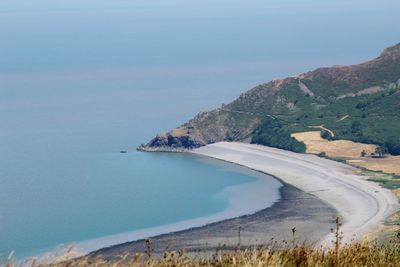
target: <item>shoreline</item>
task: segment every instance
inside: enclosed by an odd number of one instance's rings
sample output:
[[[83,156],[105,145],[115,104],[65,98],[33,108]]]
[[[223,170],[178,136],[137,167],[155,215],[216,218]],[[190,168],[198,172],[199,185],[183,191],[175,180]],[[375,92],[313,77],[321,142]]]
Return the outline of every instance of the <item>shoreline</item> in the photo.
[[[241,229],[241,243],[242,247],[252,247],[266,245],[271,245],[275,247],[286,245],[283,241],[290,241],[292,237],[291,229],[296,226],[298,239],[299,243],[315,244],[322,238],[330,233],[330,229],[334,226],[334,215],[338,213],[332,207],[321,201],[311,194],[304,192],[284,182],[283,185],[279,190],[281,197],[280,201],[274,203],[271,207],[265,208],[252,214],[241,216],[220,221],[197,227],[189,228],[175,232],[166,233],[151,237],[154,253],[160,255],[167,250],[175,251],[184,250],[188,252],[201,253],[213,252],[220,249],[236,249],[238,242],[238,230]],[[88,254],[89,259],[100,257],[106,260],[112,260],[128,254],[133,256],[132,253],[145,253],[147,244],[145,239],[141,239],[103,248]]]
[[[335,208],[342,220],[343,241],[348,242],[361,239],[367,234],[377,228],[391,215],[399,209],[399,202],[397,198],[390,190],[383,188],[376,183],[366,180],[366,177],[356,174],[355,168],[348,165],[308,154],[300,154],[288,151],[253,144],[220,142],[197,149],[192,153],[198,154],[233,163],[272,175],[289,184],[303,191],[308,192]],[[329,246],[333,239],[328,235],[319,243],[323,246]]]
[[[253,214],[270,207],[281,200],[281,189],[284,185],[280,179],[239,165],[214,159],[206,156],[191,154],[190,155],[214,165],[218,168],[234,172],[243,173],[254,178],[254,181],[247,182],[228,186],[213,196],[218,199],[223,199],[228,201],[227,207],[220,211],[212,214],[192,219],[188,219],[168,224],[120,233],[82,241],[73,244],[74,251],[80,255],[84,255],[103,248],[115,246],[124,243],[137,240],[141,240],[145,238],[167,234],[205,226],[211,224]],[[57,249],[53,250],[58,254]]]
[[[188,251],[213,251],[223,244],[227,246],[233,246],[237,243],[238,227],[246,231],[246,223],[254,228],[243,242],[245,246],[263,245],[268,244],[268,240],[291,240],[291,228],[296,227],[299,240],[316,244],[331,234],[330,230],[334,225],[334,220],[338,212],[328,203],[322,201],[312,194],[303,191],[288,183],[280,177],[256,168],[252,168],[243,164],[201,153],[197,149],[189,153],[209,159],[232,164],[246,170],[256,172],[263,176],[269,176],[276,180],[280,181],[282,185],[279,189],[281,198],[272,205],[255,210],[247,209],[246,215],[233,216],[199,226],[192,227],[188,225],[174,231],[165,231],[161,233],[150,235],[157,253],[161,253],[167,249],[184,249]],[[149,236],[135,239],[125,242],[120,242],[119,244],[101,248],[88,254],[90,258],[99,256],[110,259],[132,251],[139,252],[144,252],[146,247],[145,240]],[[228,231],[226,225],[230,225]]]
[[[268,147],[242,143],[233,143],[221,142],[193,150],[189,153],[229,163],[270,176],[284,184],[279,190],[282,198],[269,207],[254,212],[249,211],[244,215],[237,216],[203,224],[203,226],[189,226],[166,230],[138,238],[130,241],[103,247],[88,254],[89,258],[100,256],[105,259],[113,259],[134,252],[144,252],[146,248],[145,238],[152,237],[154,253],[161,253],[167,249],[174,250],[184,249],[188,251],[199,252],[214,251],[222,246],[226,248],[234,248],[238,241],[238,230],[242,229],[242,245],[249,247],[268,244],[268,240],[291,240],[291,229],[296,226],[298,239],[319,246],[332,246],[333,236],[329,230],[334,226],[334,219],[338,214],[342,219],[343,242],[361,239],[364,235],[372,231],[378,226],[399,207],[397,198],[388,190],[381,188],[378,184],[366,181],[365,177],[355,174],[355,168],[345,164],[321,158],[314,155],[300,154]]]

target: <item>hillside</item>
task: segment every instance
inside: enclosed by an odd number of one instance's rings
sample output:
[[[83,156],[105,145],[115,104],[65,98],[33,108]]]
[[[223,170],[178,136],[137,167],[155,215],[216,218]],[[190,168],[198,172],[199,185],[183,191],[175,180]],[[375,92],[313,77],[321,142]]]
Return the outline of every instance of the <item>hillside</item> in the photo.
[[[199,147],[211,143],[222,141],[233,141],[252,142],[304,153],[305,145],[291,137],[291,133],[310,130],[310,126],[323,126],[332,130],[335,134],[335,138],[375,144],[387,147],[389,152],[396,155],[400,155],[400,44],[385,49],[376,59],[357,65],[322,68],[293,77],[280,80],[275,80],[259,85],[244,93],[237,99],[229,104],[208,112],[202,112],[190,121],[167,133],[158,134],[152,141],[138,148],[144,151],[180,151]]]

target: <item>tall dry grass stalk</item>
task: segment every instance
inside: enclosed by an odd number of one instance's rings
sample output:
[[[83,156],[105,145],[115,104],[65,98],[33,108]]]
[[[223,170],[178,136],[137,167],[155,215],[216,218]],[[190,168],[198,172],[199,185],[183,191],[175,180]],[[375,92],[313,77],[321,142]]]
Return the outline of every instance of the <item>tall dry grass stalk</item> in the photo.
[[[193,267],[208,266],[222,267],[239,266],[247,267],[252,266],[262,266],[307,267],[305,266],[330,267],[369,266],[396,267],[400,267],[400,236],[395,235],[392,239],[384,244],[372,243],[359,243],[355,242],[348,244],[341,244],[341,235],[339,218],[336,221],[336,228],[332,230],[335,237],[332,248],[327,249],[322,247],[318,248],[305,245],[298,245],[296,242],[296,228],[292,228],[293,238],[292,242],[285,242],[286,246],[278,248],[274,245],[257,247],[244,249],[240,248],[240,229],[238,233],[239,242],[237,248],[229,251],[217,249],[213,254],[190,254],[183,251],[168,251],[161,255],[153,255],[153,243],[150,239],[146,240],[146,250],[142,253],[133,253],[124,255],[109,261],[104,260],[100,257],[95,258],[89,257],[85,257],[69,260],[65,258],[57,259],[52,263],[46,264],[55,267],[84,267],[88,266],[101,267],[109,266],[118,267],[151,267],[155,266],[166,267],[195,266]],[[18,265],[10,258],[6,266],[9,267],[17,267]],[[36,262],[38,261],[33,261],[28,264],[34,266],[43,265]]]
[[[300,267],[304,266],[337,267],[341,266],[345,267],[352,266],[369,266],[396,267],[400,266],[400,245],[395,243],[385,245],[365,244],[356,243],[354,244],[346,245],[338,249],[325,250],[302,246],[278,250],[274,250],[267,248],[257,248],[238,251],[231,251],[221,252],[207,256],[195,256],[187,254],[183,252],[165,252],[163,256],[149,258],[147,254],[140,254],[126,255],[115,260],[111,261],[106,261],[100,258],[94,259],[85,258],[54,264],[50,266],[59,267],[83,267],[88,266],[103,267],[107,266],[120,267],[149,267],[158,266],[163,267],[196,266],[213,266],[217,267],[230,266],[275,266]],[[9,264],[8,267],[14,267],[17,265]]]

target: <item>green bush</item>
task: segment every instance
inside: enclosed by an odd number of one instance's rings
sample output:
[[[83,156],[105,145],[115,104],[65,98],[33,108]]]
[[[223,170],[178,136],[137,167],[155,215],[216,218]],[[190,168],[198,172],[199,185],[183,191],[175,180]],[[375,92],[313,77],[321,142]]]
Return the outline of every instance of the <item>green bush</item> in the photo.
[[[253,134],[252,138],[251,143],[255,144],[259,144],[263,145],[292,151],[300,153],[305,153],[306,147],[304,143],[298,141],[292,137],[291,138],[290,132],[284,129],[279,121],[268,117],[268,118],[264,119],[260,126],[256,130]]]
[[[332,134],[329,132],[325,130],[321,131],[321,137],[324,139],[328,140],[332,140],[333,138]]]

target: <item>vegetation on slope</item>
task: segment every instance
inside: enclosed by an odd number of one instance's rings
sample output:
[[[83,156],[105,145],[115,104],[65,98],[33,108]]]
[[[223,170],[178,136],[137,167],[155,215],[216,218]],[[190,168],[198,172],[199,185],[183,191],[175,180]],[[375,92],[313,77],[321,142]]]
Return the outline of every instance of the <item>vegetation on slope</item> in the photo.
[[[385,50],[378,58],[362,64],[349,66],[336,66],[329,68],[324,68],[281,80],[275,80],[258,86],[244,93],[237,99],[231,103],[209,112],[203,112],[188,122],[166,134],[160,135],[151,141],[142,148],[163,147],[179,147],[186,143],[192,144],[187,148],[192,148],[220,141],[237,141],[254,142],[296,151],[301,151],[299,144],[294,143],[285,134],[309,130],[309,126],[325,126],[333,131],[336,138],[376,144],[385,147],[391,154],[400,155],[400,43]],[[275,118],[279,123],[279,127],[266,121],[266,118]],[[283,133],[286,138],[276,138],[273,133],[279,134]]]
[[[388,152],[394,155],[400,155],[400,87],[392,87],[381,92],[355,97],[347,97],[315,110],[303,110],[290,114],[279,114],[278,118],[284,121],[285,127],[291,132],[295,132],[303,130],[309,130],[308,126],[317,125],[323,125],[331,130],[335,133],[334,137],[329,136],[329,139],[342,139],[355,141],[363,143],[368,143],[375,144],[386,147]]]
[[[292,151],[300,153],[304,153],[306,149],[305,144],[296,140],[295,138],[291,137],[290,132],[282,128],[281,124],[278,120],[267,117],[263,121],[259,127],[255,131],[252,138],[251,143],[264,145]]]
[[[329,136],[329,138],[352,140],[358,142],[375,144],[385,147],[388,152],[394,155],[400,155],[400,45],[387,49],[378,59],[359,65],[344,67],[324,68],[295,77],[269,83],[264,86],[257,87],[244,94],[230,105],[231,110],[250,111],[260,117],[268,115],[277,119],[281,124],[283,130],[291,133],[309,130],[310,126],[324,126],[330,129],[335,133],[335,137]],[[254,134],[253,138],[262,135],[260,128]],[[270,132],[266,127],[260,127],[265,131]]]

